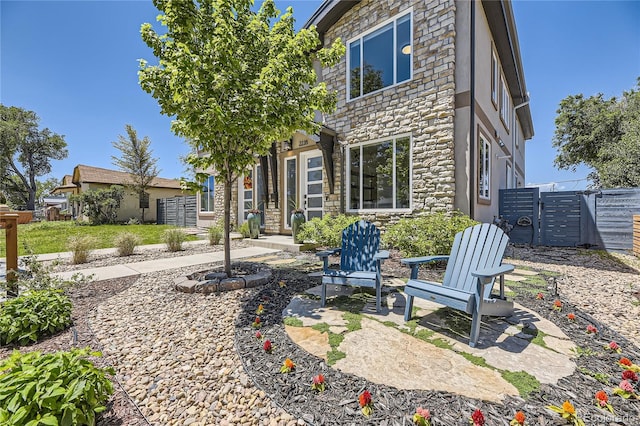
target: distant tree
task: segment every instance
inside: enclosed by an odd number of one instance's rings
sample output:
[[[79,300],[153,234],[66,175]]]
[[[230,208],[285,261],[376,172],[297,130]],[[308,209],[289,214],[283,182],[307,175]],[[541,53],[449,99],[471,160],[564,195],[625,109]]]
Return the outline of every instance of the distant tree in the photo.
[[[157,158],[152,158],[152,151],[150,148],[151,141],[145,136],[142,140],[138,139],[136,131],[131,125],[127,124],[125,127],[128,138],[120,135],[118,142],[112,142],[113,146],[121,152],[121,157],[112,156],[112,163],[122,171],[129,173],[130,178],[126,185],[133,193],[137,195],[140,203],[141,213],[141,223],[144,223],[145,208],[148,208],[149,199],[147,190],[150,186],[152,181],[158,176],[159,172],[156,166]]]
[[[382,75],[383,75],[382,70],[375,70],[371,64],[365,64],[364,69],[363,89],[364,95],[384,87]],[[351,99],[360,96],[361,67],[356,67],[351,70]]]
[[[315,111],[328,112],[335,108],[336,96],[328,91],[325,83],[318,82],[312,64],[316,58],[326,67],[337,63],[346,50],[338,38],[330,49],[319,49],[320,43],[315,27],[295,32],[293,13],[291,7],[275,22],[271,21],[280,15],[272,0],[264,0],[258,12],[252,10],[253,0],[232,0],[172,1],[154,0],[154,4],[164,14],[158,19],[167,29],[157,34],[149,23],[141,26],[142,38],[160,62],[153,66],[141,59],[139,75],[141,88],[158,100],[163,114],[175,117],[171,128],[178,136],[185,137],[198,155],[190,155],[186,161],[201,172],[213,167],[224,186],[224,270],[230,275],[230,248],[229,244],[231,189],[238,176],[255,162],[255,155],[266,155],[273,141],[288,139],[297,129],[316,134],[320,126],[314,122]],[[207,175],[199,173],[197,178],[202,179]]]
[[[640,186],[640,91],[640,78],[636,88],[624,93],[621,99],[614,98],[606,99],[600,94],[586,98],[581,94],[569,96],[561,101],[555,122],[556,126],[553,144],[559,151],[554,162],[558,168],[575,170],[576,166],[582,163],[594,169],[589,175],[594,187],[631,187]]]
[[[124,188],[119,185],[113,185],[109,188],[89,190],[70,197],[70,202],[79,202],[83,213],[92,225],[109,224],[115,223],[117,217],[117,213],[124,195]]]
[[[43,205],[43,198],[51,195],[51,193],[54,189],[60,185],[60,180],[53,178],[48,178],[43,181],[38,179],[36,182],[37,191],[36,189],[36,203],[41,206]]]
[[[36,201],[37,185],[36,177],[51,173],[51,160],[60,160],[66,158],[68,153],[64,136],[53,133],[47,128],[39,131],[38,126],[39,119],[34,112],[11,106],[0,105],[0,190],[4,196],[18,207],[34,210]]]

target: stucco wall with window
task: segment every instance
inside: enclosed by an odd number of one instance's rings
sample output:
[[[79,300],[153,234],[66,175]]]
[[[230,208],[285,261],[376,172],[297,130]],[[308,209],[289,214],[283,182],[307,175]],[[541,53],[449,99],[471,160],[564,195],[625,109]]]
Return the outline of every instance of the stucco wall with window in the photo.
[[[454,74],[455,4],[453,0],[437,1],[364,0],[347,12],[325,33],[325,45],[329,45],[338,36],[347,44],[347,57],[336,67],[324,71],[322,78],[338,95],[337,111],[325,117],[325,125],[338,131],[338,140],[345,145],[345,209],[384,223],[417,212],[427,212],[453,209],[455,193],[454,132]],[[341,183],[340,164],[336,164],[336,193]],[[376,52],[387,51],[386,60],[375,56]],[[409,27],[409,46],[405,43]]]

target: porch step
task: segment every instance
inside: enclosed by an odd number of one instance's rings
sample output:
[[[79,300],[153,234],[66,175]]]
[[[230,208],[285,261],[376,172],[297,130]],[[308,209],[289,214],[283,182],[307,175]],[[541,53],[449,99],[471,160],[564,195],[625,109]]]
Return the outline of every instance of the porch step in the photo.
[[[258,239],[245,238],[243,241],[248,244],[253,246],[276,249],[297,253],[306,250],[310,249],[310,245],[300,244],[294,244],[292,236],[285,235],[262,235],[262,233]]]

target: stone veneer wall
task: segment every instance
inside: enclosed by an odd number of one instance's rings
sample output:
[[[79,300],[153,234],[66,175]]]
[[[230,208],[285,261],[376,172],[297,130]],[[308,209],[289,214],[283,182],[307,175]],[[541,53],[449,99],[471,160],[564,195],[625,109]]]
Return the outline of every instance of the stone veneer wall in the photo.
[[[411,80],[363,97],[347,102],[346,97],[346,57],[338,66],[323,70],[323,79],[331,90],[337,90],[338,102],[336,112],[325,117],[325,124],[337,131],[339,141],[354,144],[408,133],[412,134],[412,183],[412,212],[386,213],[367,212],[360,214],[380,225],[397,221],[400,217],[433,212],[453,210],[455,191],[454,132],[455,92],[454,68],[455,64],[455,0],[449,0],[363,0],[347,12],[325,35],[325,46],[329,45],[339,36],[345,44],[350,39],[413,6],[413,76]],[[338,213],[340,207],[341,161],[340,146],[336,146],[336,193],[325,198],[325,213]]]

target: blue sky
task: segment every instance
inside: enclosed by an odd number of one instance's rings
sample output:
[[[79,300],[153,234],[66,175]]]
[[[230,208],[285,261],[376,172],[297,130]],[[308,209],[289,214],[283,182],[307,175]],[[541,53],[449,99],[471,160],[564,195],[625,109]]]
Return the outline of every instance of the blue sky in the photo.
[[[125,124],[132,124],[140,137],[148,136],[163,177],[178,177],[186,175],[178,157],[188,152],[188,146],[169,131],[170,119],[160,114],[157,102],[140,88],[137,81],[138,59],[143,58],[153,62],[154,58],[139,36],[140,25],[147,21],[160,28],[155,19],[158,13],[150,0],[108,1],[64,1],[0,0],[0,102],[35,111],[41,119],[40,125],[65,136],[69,151],[68,159],[53,162],[53,172],[49,177],[61,178],[79,163],[112,169],[111,156],[120,154],[110,143],[125,133]],[[536,135],[527,144],[526,183],[555,183],[555,189],[583,189],[587,181],[566,182],[586,177],[588,170],[582,166],[575,172],[559,171],[552,165],[557,151],[551,146],[556,112],[560,100],[571,94],[583,93],[588,96],[601,92],[608,96],[617,96],[635,86],[640,73],[640,1],[562,1],[516,0],[513,4]],[[300,27],[320,4],[320,0],[281,0],[276,3],[282,11],[288,5],[292,6]]]

